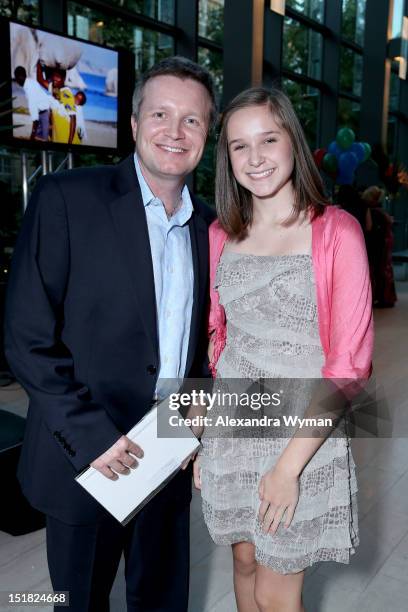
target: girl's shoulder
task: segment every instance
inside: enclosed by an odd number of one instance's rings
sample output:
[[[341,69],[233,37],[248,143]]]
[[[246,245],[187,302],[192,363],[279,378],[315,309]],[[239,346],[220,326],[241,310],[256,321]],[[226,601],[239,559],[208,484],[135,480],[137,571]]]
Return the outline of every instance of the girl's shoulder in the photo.
[[[355,217],[346,211],[334,205],[326,205],[326,207],[322,215],[316,218],[317,227],[326,233],[335,234],[341,233],[344,231],[354,233],[356,232],[360,234],[362,232],[360,224]]]
[[[211,224],[209,228],[210,241],[211,240],[221,240],[226,239],[227,235],[225,231],[222,227],[218,219],[215,219]]]
[[[220,231],[224,231],[221,226],[220,222],[219,221],[217,217],[216,219],[214,219],[210,226],[209,231],[213,232],[211,233],[216,233]]]

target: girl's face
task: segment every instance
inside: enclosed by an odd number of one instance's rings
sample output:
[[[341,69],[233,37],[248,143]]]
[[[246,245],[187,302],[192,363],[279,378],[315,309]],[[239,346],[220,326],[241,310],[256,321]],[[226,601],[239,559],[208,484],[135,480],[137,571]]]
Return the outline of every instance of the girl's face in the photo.
[[[228,150],[234,175],[237,181],[255,196],[261,198],[270,197],[278,194],[281,189],[290,182],[294,164],[293,149],[289,135],[277,122],[267,105],[257,105],[238,110],[230,116],[227,127]]]

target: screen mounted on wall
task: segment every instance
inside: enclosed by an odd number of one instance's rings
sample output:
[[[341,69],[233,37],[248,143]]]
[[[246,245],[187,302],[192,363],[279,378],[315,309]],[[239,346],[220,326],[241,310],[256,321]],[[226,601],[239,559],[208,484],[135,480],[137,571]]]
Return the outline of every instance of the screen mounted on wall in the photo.
[[[118,104],[119,80],[119,51],[111,49],[10,21],[9,26],[9,40],[12,118],[12,136],[14,141],[46,147],[50,146],[89,147],[116,150],[118,146],[119,111]]]

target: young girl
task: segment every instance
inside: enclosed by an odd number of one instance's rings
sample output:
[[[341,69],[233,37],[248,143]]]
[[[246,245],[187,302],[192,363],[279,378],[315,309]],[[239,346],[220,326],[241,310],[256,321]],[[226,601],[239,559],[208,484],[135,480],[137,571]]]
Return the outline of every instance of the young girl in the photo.
[[[351,215],[327,204],[322,184],[300,125],[289,100],[281,91],[256,88],[241,92],[224,111],[218,145],[216,188],[218,219],[210,228],[210,366],[216,379],[304,379],[291,401],[306,410],[312,401],[307,379],[336,379],[336,388],[370,377],[373,336],[370,282],[364,240],[359,224]],[[306,435],[283,438],[211,438],[204,433],[202,450],[194,465],[195,485],[202,490],[204,519],[215,543],[232,545],[234,565],[234,587],[239,612],[272,611],[301,612],[304,569],[319,561],[335,560],[346,564],[358,543],[355,467],[346,435],[337,435],[329,428],[323,436]]]

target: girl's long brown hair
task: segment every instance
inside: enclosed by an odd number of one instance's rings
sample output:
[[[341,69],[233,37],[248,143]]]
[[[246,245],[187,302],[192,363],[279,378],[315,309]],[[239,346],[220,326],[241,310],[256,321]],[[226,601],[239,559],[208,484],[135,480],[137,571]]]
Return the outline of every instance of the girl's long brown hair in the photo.
[[[292,144],[294,156],[294,169],[291,177],[295,194],[292,213],[285,222],[287,226],[297,220],[302,211],[310,211],[312,219],[322,214],[327,203],[323,183],[308,145],[299,121],[288,97],[279,88],[268,89],[260,87],[245,90],[239,94],[232,100],[223,113],[217,147],[217,159],[215,197],[219,222],[230,237],[240,240],[246,236],[247,231],[253,220],[253,205],[251,192],[239,184],[234,176],[229,156],[227,131],[229,120],[233,113],[244,108],[267,105],[280,125],[288,134]]]

